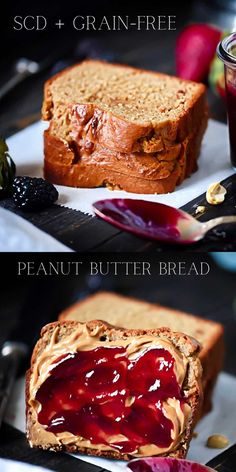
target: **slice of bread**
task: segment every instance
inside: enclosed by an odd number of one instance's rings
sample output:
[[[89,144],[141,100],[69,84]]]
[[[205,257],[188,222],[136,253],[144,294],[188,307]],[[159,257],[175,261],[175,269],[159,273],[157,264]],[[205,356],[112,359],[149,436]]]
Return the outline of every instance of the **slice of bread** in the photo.
[[[90,188],[105,186],[111,189],[121,189],[130,192],[142,194],[161,194],[171,192],[174,190],[182,175],[182,169],[178,162],[174,163],[172,171],[168,177],[154,180],[138,177],[124,173],[126,165],[122,168],[123,172],[114,171],[109,165],[99,165],[99,161],[88,162],[88,160],[76,160],[74,151],[65,140],[60,139],[52,135],[47,130],[44,135],[44,153],[45,157],[44,164],[44,178],[57,185],[64,185],[73,187]],[[104,154],[101,154],[99,160],[104,160]],[[76,162],[68,165],[68,161]]]
[[[125,153],[136,152],[154,152],[164,148],[171,143],[183,141],[187,136],[199,127],[206,112],[206,87],[201,84],[154,72],[133,68],[128,66],[111,64],[100,61],[91,60],[83,62],[68,69],[49,79],[45,86],[44,100],[42,112],[43,119],[50,120],[50,133],[69,142],[82,139],[89,142],[97,142],[111,150]]]
[[[48,129],[44,136],[44,170],[45,178],[54,183],[64,185],[79,187],[95,187],[106,185],[110,188],[119,188],[129,192],[142,193],[167,193],[173,191],[176,185],[181,183],[184,179],[197,169],[197,158],[199,154],[202,138],[206,128],[207,120],[205,116],[199,129],[187,137],[182,143],[176,144],[156,153],[135,153],[127,154],[112,151],[97,144],[87,149],[84,144],[74,144],[72,148],[65,139],[55,137]]]
[[[173,332],[167,328],[140,330],[115,328],[101,321],[94,320],[84,323],[65,321],[52,323],[43,328],[40,339],[37,343],[32,356],[31,367],[27,374],[26,391],[27,437],[31,446],[57,451],[62,450],[127,460],[133,457],[156,455],[179,457],[185,458],[201,403],[201,366],[198,356],[199,346],[196,341],[184,334]]]
[[[110,323],[115,326],[119,326],[130,329],[134,327],[138,329],[151,329],[166,326],[175,331],[183,332],[197,339],[201,345],[200,358],[203,368],[203,378],[204,400],[202,413],[205,413],[211,409],[212,393],[217,377],[223,365],[224,349],[224,340],[223,338],[224,330],[221,324],[195,316],[188,314],[184,312],[126,297],[110,292],[99,292],[71,306],[60,315],[59,320],[75,320],[83,322],[87,322],[95,317]]]
[[[89,152],[87,148],[79,145],[74,150],[74,156],[67,161],[69,165],[84,165],[91,166],[96,165],[99,170],[100,167],[110,169],[113,171],[124,174],[128,174],[134,177],[155,180],[168,177],[172,172],[176,162],[180,157],[182,149],[182,144],[174,145],[167,150],[152,154],[142,153],[132,153],[128,154],[116,152],[97,144]],[[62,163],[63,157],[61,153],[55,155],[54,162]],[[47,160],[47,153],[45,153],[46,158]],[[68,155],[65,156],[68,159]]]
[[[44,168],[45,178],[54,183],[64,185],[79,187],[96,187],[106,185],[110,188],[116,188],[138,193],[166,193],[174,190],[175,186],[197,169],[197,160],[203,135],[207,124],[207,110],[205,86],[166,75],[125,66],[110,64],[100,61],[85,61],[58,74],[46,82],[42,116],[51,123],[44,137],[44,147],[45,161]],[[177,154],[171,163],[173,153]]]

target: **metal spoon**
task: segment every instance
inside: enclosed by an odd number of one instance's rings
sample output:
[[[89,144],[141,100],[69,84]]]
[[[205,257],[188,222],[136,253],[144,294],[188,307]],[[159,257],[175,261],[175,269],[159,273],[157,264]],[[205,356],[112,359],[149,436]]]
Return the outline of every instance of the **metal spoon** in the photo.
[[[19,58],[15,64],[14,70],[14,74],[9,81],[0,87],[0,100],[7,94],[17,85],[21,82],[27,77],[35,74],[39,72],[40,68],[40,66],[37,62],[30,60],[26,58]]]
[[[236,223],[236,215],[232,216],[226,216],[215,218],[203,223],[198,221],[193,217],[184,211],[159,203],[140,200],[119,198],[117,199],[107,199],[98,201],[93,204],[94,213],[107,222],[121,229],[142,237],[171,243],[182,244],[191,244],[204,238],[208,231],[217,226],[227,223]]]

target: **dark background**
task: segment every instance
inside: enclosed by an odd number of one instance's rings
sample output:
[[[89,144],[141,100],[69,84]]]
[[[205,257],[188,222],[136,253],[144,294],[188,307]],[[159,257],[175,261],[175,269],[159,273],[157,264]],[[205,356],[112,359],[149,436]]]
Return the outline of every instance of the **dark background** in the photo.
[[[39,334],[41,327],[48,322],[56,320],[60,311],[76,301],[97,290],[112,290],[117,292],[182,310],[223,323],[226,331],[226,349],[225,370],[236,375],[236,343],[236,273],[224,270],[217,265],[211,255],[205,254],[185,254],[181,256],[177,253],[163,253],[151,257],[126,255],[122,254],[108,257],[96,256],[90,257],[82,256],[76,258],[71,254],[51,254],[49,258],[43,258],[41,254],[13,256],[9,255],[1,269],[4,274],[0,287],[0,338],[1,342],[7,339],[25,340],[32,348]],[[48,261],[71,261],[75,260],[84,261],[80,276],[17,276],[17,263],[19,261],[34,260],[36,268],[39,262],[45,261],[46,266]],[[152,276],[126,276],[120,271],[118,277],[112,274],[104,276],[89,276],[89,264],[91,260],[107,262],[108,261],[150,261],[152,268]],[[159,276],[157,261],[186,261],[187,266],[194,261],[197,265],[201,261],[207,261],[211,266],[211,272],[206,276]]]
[[[39,119],[42,100],[43,83],[48,77],[69,64],[77,62],[85,57],[97,57],[141,67],[162,71],[173,74],[175,70],[175,44],[178,33],[186,23],[200,21],[215,24],[226,30],[235,27],[236,9],[236,0],[185,0],[177,2],[151,1],[146,2],[138,0],[134,2],[126,1],[112,2],[108,0],[99,0],[91,2],[84,0],[79,2],[70,0],[61,2],[49,1],[32,2],[28,0],[24,0],[19,2],[5,1],[4,11],[1,17],[1,65],[0,86],[14,74],[15,61],[21,57],[25,57],[39,62],[46,58],[50,60],[50,66],[38,75],[25,81],[21,84],[7,97],[0,101],[0,134],[6,137],[30,123]],[[137,31],[133,30],[125,31],[101,31],[97,32],[89,31],[76,31],[71,27],[72,19],[77,15],[94,15],[99,20],[105,15],[110,18],[114,15],[129,15],[135,17],[142,14],[147,15],[176,15],[176,23],[177,31]],[[13,18],[17,15],[44,15],[47,19],[48,24],[45,31],[13,31]],[[226,121],[225,106],[221,99],[209,92],[210,112],[212,117],[222,121]],[[59,31],[55,24],[60,19],[66,24]]]

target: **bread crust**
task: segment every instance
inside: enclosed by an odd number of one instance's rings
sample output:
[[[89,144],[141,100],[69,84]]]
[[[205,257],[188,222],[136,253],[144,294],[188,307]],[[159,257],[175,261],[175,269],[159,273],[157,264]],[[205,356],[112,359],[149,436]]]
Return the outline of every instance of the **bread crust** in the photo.
[[[167,193],[173,191],[177,183],[180,178],[181,172],[180,166],[176,163],[173,170],[170,175],[166,178],[151,180],[143,178],[138,178],[131,175],[115,171],[108,166],[100,166],[95,163],[91,164],[84,162],[79,162],[71,165],[65,164],[66,160],[74,161],[74,152],[65,141],[51,135],[46,131],[44,135],[44,153],[45,157],[44,164],[44,175],[46,179],[55,184],[84,188],[90,188],[106,186],[112,189],[122,189],[128,192],[141,193]],[[61,159],[61,163],[58,162],[58,155]]]
[[[175,120],[166,119],[157,125],[151,122],[144,124],[132,123],[122,117],[110,112],[104,110],[96,104],[90,103],[86,104],[74,103],[67,111],[67,121],[69,122],[72,116],[73,125],[70,130],[75,129],[78,137],[82,137],[90,141],[98,143],[112,150],[126,153],[135,152],[153,152],[159,146],[163,146],[167,143],[181,142],[200,125],[203,116],[207,113],[206,88],[203,84],[198,84],[178,78],[180,86],[184,84],[192,84],[195,88],[191,102],[187,109],[182,108]],[[62,77],[70,70],[80,67],[78,64],[64,70],[48,80],[45,85],[44,92],[44,100],[42,110],[42,118],[45,120],[53,120],[53,98],[51,90],[51,85],[57,78]],[[148,72],[142,69],[134,68],[129,66],[116,64],[109,64],[110,67],[119,67],[139,73]],[[158,77],[171,78],[165,74],[158,73],[153,71],[148,71],[149,74]],[[90,63],[101,65],[106,61],[83,61],[82,65]]]
[[[197,160],[200,150],[202,138],[207,125],[206,116],[201,124],[200,128],[186,139],[183,143],[171,150],[155,154],[135,153],[129,155],[111,151],[99,145],[94,149],[87,152],[81,149],[75,142],[73,146],[66,141],[55,136],[50,133],[50,129],[45,131],[44,136],[44,174],[46,179],[56,184],[77,187],[88,188],[104,186],[105,185],[113,189],[117,188],[130,192],[145,194],[151,194],[155,193],[160,194],[174,191],[175,187],[193,172],[197,170]]]
[[[169,340],[189,361],[189,366],[184,383],[185,389],[189,388],[189,395],[186,400],[191,408],[191,414],[185,431],[176,450],[167,455],[174,457],[182,458],[186,456],[195,423],[197,419],[198,413],[202,399],[201,379],[202,371],[200,362],[198,358],[199,345],[195,340],[188,336],[181,333],[175,333],[167,328],[154,329],[148,330],[136,330],[118,329],[100,320],[93,320],[86,323],[87,329],[91,332],[99,326],[101,329],[101,334],[106,336],[110,339],[117,340],[126,338],[133,336],[149,335]],[[34,366],[38,361],[40,355],[48,344],[55,329],[58,328],[58,343],[65,334],[68,335],[76,329],[80,323],[74,321],[52,322],[41,330],[41,336],[34,349],[31,360],[31,366],[26,375],[26,430],[27,438],[31,446],[55,451],[64,450],[68,452],[76,452],[103,457],[118,459],[128,460],[134,456],[127,454],[121,454],[116,451],[103,451],[80,447],[75,445],[57,444],[41,444],[34,440],[34,436],[37,429],[37,425],[32,418],[32,409],[29,403],[30,395],[30,380]]]

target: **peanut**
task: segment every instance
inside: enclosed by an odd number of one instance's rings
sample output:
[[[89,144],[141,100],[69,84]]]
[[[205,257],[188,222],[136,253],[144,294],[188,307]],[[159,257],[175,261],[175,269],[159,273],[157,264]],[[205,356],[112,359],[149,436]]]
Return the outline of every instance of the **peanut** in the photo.
[[[214,435],[208,437],[207,442],[207,447],[212,448],[217,448],[222,449],[228,446],[229,445],[229,441],[226,436],[218,434],[214,434]]]

